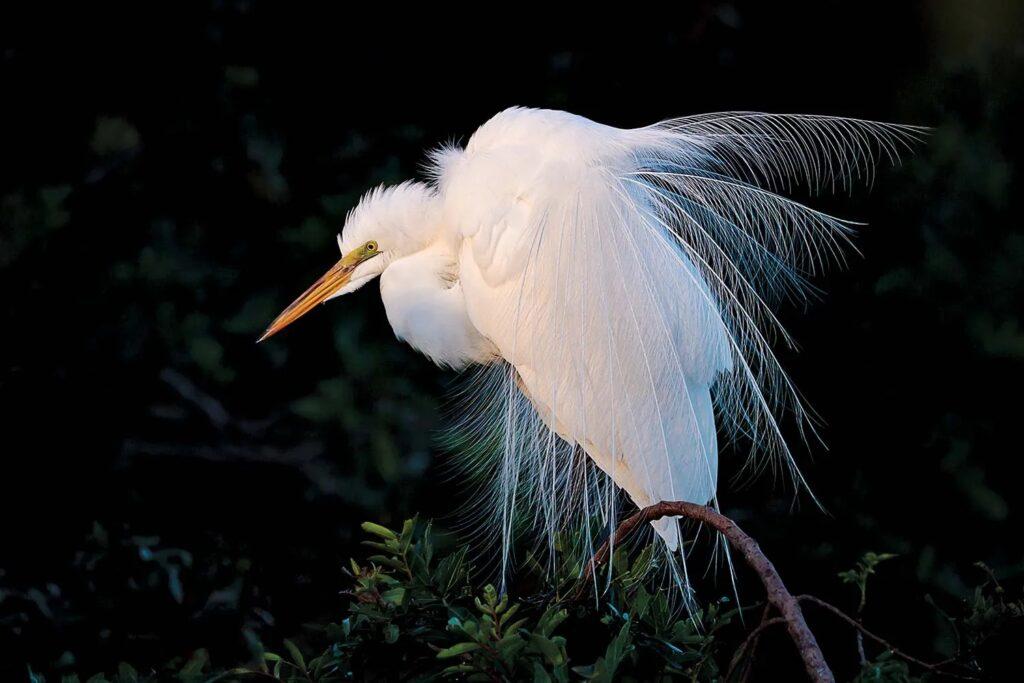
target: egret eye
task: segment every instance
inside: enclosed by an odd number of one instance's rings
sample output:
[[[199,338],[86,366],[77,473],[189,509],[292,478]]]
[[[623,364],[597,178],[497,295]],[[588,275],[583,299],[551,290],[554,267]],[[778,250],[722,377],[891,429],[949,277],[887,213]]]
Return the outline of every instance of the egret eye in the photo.
[[[367,253],[372,253],[376,251],[378,247],[377,243],[374,241],[370,241],[364,247]]]

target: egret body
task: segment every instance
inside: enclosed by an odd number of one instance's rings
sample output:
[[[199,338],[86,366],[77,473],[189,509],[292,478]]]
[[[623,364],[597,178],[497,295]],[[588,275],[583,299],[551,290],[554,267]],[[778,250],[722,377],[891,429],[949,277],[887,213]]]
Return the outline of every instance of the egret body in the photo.
[[[381,296],[394,334],[443,367],[489,367],[476,379],[460,432],[491,447],[469,466],[489,482],[494,528],[507,543],[521,517],[551,537],[568,522],[570,509],[614,523],[616,491],[621,490],[640,507],[664,500],[716,501],[719,438],[739,438],[801,479],[776,418],[785,410],[804,416],[799,398],[771,351],[772,337],[788,341],[771,309],[780,298],[804,296],[805,278],[838,253],[852,226],[780,194],[801,182],[815,191],[870,177],[877,157],[893,157],[921,131],[912,127],[819,116],[724,113],[680,118],[637,129],[612,128],[565,112],[514,108],[498,114],[476,131],[464,148],[446,146],[430,154],[430,180],[371,190],[351,212],[338,239],[342,259],[279,316],[263,336],[273,335],[321,302],[358,289],[379,276]],[[654,525],[670,551],[679,546],[676,520],[662,519]]]

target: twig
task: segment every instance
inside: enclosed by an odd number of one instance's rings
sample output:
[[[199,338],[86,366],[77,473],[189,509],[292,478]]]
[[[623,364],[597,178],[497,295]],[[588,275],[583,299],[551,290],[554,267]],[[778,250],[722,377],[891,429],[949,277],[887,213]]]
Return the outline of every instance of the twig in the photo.
[[[179,372],[170,368],[164,368],[160,374],[160,378],[178,393],[180,397],[184,399],[199,409],[216,428],[223,430],[230,421],[230,416],[221,402],[212,396],[204,392],[191,380],[186,376]]]
[[[856,633],[856,642],[859,662],[862,667],[867,664],[867,659],[866,652],[864,647],[863,634],[859,629]]]
[[[926,662],[904,652],[894,646],[888,641],[870,631],[858,621],[844,612],[839,608],[813,595],[803,594],[795,597],[798,602],[810,602],[830,612],[848,624],[860,633],[882,646],[896,656],[931,672],[968,680],[980,680],[974,677],[949,671],[943,668],[957,661],[952,658],[932,663]]]
[[[785,621],[782,617],[768,618],[771,606],[767,605],[761,621],[749,634],[736,650],[726,674],[725,681],[732,681],[737,666],[743,661],[743,675],[740,680],[746,680],[747,675],[762,633],[773,625],[784,623]]]
[[[681,501],[671,502],[661,502],[642,509],[621,523],[611,538],[600,547],[585,570],[581,586],[587,586],[596,568],[607,561],[611,544],[618,545],[640,525],[666,517],[682,516],[707,524],[722,534],[742,555],[761,580],[766,590],[768,602],[779,611],[788,631],[798,650],[809,678],[816,682],[834,682],[834,677],[826,662],[814,635],[809,628],[804,618],[799,604],[786,588],[777,571],[752,538],[740,529],[731,519],[708,507]]]
[[[750,644],[748,653],[744,659],[744,663],[742,673],[740,679],[740,683],[746,683],[749,677],[753,667],[753,662],[756,656],[756,651],[759,645],[762,630],[752,634],[752,641]],[[768,621],[772,608],[771,603],[765,604],[761,618],[761,623]],[[746,647],[746,640],[743,645]],[[728,674],[726,680],[729,680]]]

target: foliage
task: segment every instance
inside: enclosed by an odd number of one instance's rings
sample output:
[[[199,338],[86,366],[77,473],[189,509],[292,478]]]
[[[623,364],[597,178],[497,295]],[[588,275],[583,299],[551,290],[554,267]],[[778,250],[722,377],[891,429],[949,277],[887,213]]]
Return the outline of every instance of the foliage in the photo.
[[[868,578],[875,573],[875,569],[881,562],[895,558],[897,555],[889,553],[877,554],[873,552],[867,552],[857,563],[855,568],[838,573],[839,578],[845,583],[855,584],[859,591],[858,613],[862,612],[866,603]]]
[[[932,596],[927,596],[927,600],[940,612],[954,634],[954,658],[977,670],[986,669],[986,662],[993,660],[1000,665],[1019,666],[1019,652],[1010,649],[1018,645],[1024,633],[1024,597],[1010,598],[1007,591],[987,565],[979,562],[974,566],[984,574],[985,580],[971,591],[969,597],[962,599],[949,610],[942,608]]]
[[[885,651],[872,661],[865,662],[853,681],[855,683],[919,683],[922,679],[911,674],[910,666],[904,661],[898,658],[890,652]]]
[[[164,680],[219,682],[275,679],[283,683],[328,683],[345,680],[581,681],[723,681],[729,672],[758,671],[755,652],[746,646],[753,623],[744,623],[743,610],[724,597],[686,611],[670,599],[674,594],[657,581],[659,562],[650,544],[630,554],[621,546],[614,553],[610,586],[595,599],[592,593],[576,600],[578,586],[561,578],[533,577],[535,593],[516,597],[488,585],[474,591],[474,570],[465,546],[438,552],[443,540],[426,521],[408,519],[399,530],[364,522],[366,557],[347,566],[349,605],[337,621],[306,627],[299,637],[280,640],[281,646],[269,651],[254,633],[249,638],[250,663],[230,668],[213,666],[210,653],[203,647],[158,668],[138,669],[123,661],[114,672],[81,679],[75,674],[74,658],[55,667],[64,682],[135,683]],[[976,679],[985,671],[983,649],[1024,624],[1024,599],[1012,599],[987,567],[980,566],[986,577],[970,597],[944,615],[960,644],[940,669]],[[869,646],[878,655],[862,661],[851,677],[859,683],[905,683],[922,680],[923,669],[890,649]],[[889,554],[866,553],[852,570],[840,574],[866,596],[866,583]],[[832,654],[846,647],[844,639],[824,645]],[[30,680],[45,683],[47,676],[29,668]],[[597,581],[608,581],[608,575],[599,569]],[[158,576],[168,575],[159,562]]]
[[[471,571],[465,546],[436,561],[430,523],[407,520],[400,532],[367,522],[362,528],[374,538],[363,543],[375,552],[362,564],[351,560],[352,601],[345,619],[324,629],[329,646],[308,663],[290,643],[286,654],[264,653],[265,661],[257,670],[287,681],[295,679],[320,681],[393,679],[402,680],[429,680],[437,678],[490,681],[648,680],[662,676],[685,675],[694,680],[712,680],[719,675],[717,633],[731,624],[738,612],[725,598],[689,615],[671,604],[671,591],[653,590],[648,580],[652,554],[649,546],[632,563],[621,547],[616,553],[612,589],[598,602],[575,603],[550,592],[557,587],[548,584],[544,594],[517,601],[488,584],[476,595],[471,589]],[[598,633],[603,643],[576,644],[570,656],[569,633]]]

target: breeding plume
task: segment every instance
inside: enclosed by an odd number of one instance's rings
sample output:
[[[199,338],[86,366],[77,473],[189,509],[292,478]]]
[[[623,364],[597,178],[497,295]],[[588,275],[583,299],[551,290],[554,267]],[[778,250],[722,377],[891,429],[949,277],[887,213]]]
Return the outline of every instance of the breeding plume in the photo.
[[[639,129],[618,129],[564,112],[515,108],[500,113],[474,132],[465,147],[445,146],[429,154],[429,180],[371,190],[350,213],[338,240],[342,258],[272,323],[262,338],[273,335],[322,302],[357,289],[378,277],[387,317],[396,335],[440,365],[458,370],[475,366],[452,433],[470,477],[487,488],[473,499],[486,508],[477,515],[503,543],[502,566],[509,562],[509,539],[530,528],[551,544],[558,531],[594,518],[613,526],[620,490],[639,507],[667,499],[715,503],[720,440],[735,439],[756,456],[751,462],[779,464],[802,482],[777,420],[788,412],[805,421],[799,397],[772,352],[773,339],[789,342],[772,309],[781,299],[806,297],[805,278],[839,255],[853,225],[783,195],[801,184],[812,192],[844,188],[857,179],[869,181],[877,159],[893,160],[921,131],[912,127],[824,116],[724,113],[678,118]],[[664,518],[654,526],[670,552],[680,546],[678,521]]]

